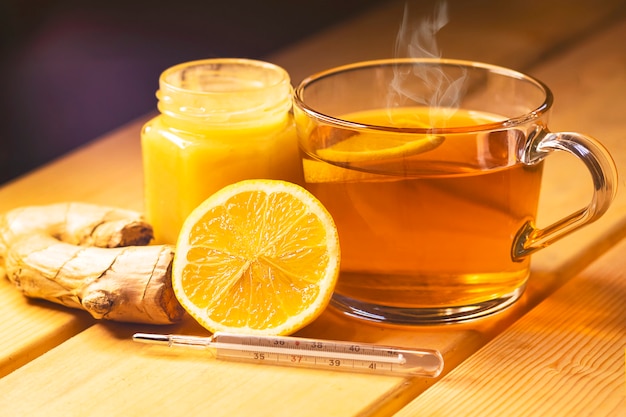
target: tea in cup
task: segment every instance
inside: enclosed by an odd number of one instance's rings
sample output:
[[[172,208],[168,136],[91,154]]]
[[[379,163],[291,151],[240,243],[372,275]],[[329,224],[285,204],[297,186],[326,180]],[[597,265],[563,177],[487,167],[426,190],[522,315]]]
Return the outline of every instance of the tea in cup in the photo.
[[[362,62],[329,70],[304,79],[296,89],[294,111],[302,156],[306,187],[326,206],[336,222],[342,247],[341,274],[331,304],[347,314],[379,322],[405,324],[432,324],[458,322],[490,315],[511,305],[523,292],[530,273],[530,254],[603,215],[614,197],[617,178],[614,162],[603,146],[594,139],[577,133],[555,133],[548,131],[547,120],[553,97],[547,86],[534,78],[506,68],[469,61],[407,58]],[[566,151],[580,159],[592,175],[594,188],[590,205],[541,230],[535,225],[544,160],[552,151]]]

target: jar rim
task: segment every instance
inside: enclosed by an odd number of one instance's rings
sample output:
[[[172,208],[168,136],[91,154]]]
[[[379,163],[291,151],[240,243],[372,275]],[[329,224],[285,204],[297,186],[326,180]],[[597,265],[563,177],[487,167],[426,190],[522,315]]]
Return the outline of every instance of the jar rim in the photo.
[[[256,91],[260,89],[275,87],[290,83],[289,73],[281,67],[272,63],[258,60],[242,58],[211,58],[181,63],[168,68],[161,73],[159,80],[160,88],[170,90],[201,95],[230,94],[237,92]],[[209,89],[210,85],[205,85],[203,90],[181,87],[180,82],[185,73],[190,71],[201,72],[205,74],[210,73],[217,80],[243,81],[239,83],[231,83],[230,86],[239,88],[218,88],[214,90]],[[212,86],[218,87],[217,83]],[[263,75],[263,79],[258,78]]]
[[[214,58],[186,62],[170,67],[162,73],[159,82],[159,89],[156,94],[160,112],[168,117],[203,123],[226,125],[243,124],[267,117],[278,117],[292,109],[292,88],[289,75],[286,70],[274,64],[262,61],[242,58]]]

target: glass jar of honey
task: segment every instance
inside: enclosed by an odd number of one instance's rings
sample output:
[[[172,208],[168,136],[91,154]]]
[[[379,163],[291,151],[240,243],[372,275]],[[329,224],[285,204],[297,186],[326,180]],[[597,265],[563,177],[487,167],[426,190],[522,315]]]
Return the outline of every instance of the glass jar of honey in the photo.
[[[154,226],[155,242],[175,244],[182,224],[191,211],[214,192],[229,184],[246,179],[281,179],[303,184],[302,170],[292,112],[292,89],[289,76],[284,69],[266,62],[244,59],[209,59],[178,64],[161,73],[157,94],[159,114],[144,125],[141,136],[144,171],[146,218]]]

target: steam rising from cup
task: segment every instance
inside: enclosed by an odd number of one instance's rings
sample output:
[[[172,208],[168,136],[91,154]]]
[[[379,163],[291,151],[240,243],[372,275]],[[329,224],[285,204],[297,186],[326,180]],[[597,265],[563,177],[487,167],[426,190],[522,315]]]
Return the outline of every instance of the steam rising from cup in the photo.
[[[451,116],[459,107],[461,98],[465,91],[466,71],[462,72],[460,76],[452,78],[437,66],[429,65],[422,65],[418,63],[414,65],[396,65],[388,97],[388,108],[399,107],[406,105],[420,105],[432,108],[445,109]],[[404,15],[396,38],[395,53],[395,58],[422,58],[441,59],[441,52],[436,41],[436,35],[448,22],[448,11],[446,2],[438,2],[432,17],[423,19],[416,24],[410,20],[408,4],[405,4]],[[431,121],[420,121],[432,125]]]

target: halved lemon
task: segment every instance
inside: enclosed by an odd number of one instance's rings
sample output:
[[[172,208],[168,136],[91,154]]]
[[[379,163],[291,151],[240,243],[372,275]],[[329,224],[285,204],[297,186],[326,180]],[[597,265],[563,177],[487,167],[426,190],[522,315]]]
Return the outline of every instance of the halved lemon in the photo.
[[[337,230],[331,215],[315,197],[299,185],[279,180],[246,180],[225,187],[200,204],[187,218],[180,232],[172,268],[173,289],[178,300],[191,316],[211,332],[222,331],[252,334],[278,335],[289,334],[303,327],[319,316],[329,303],[339,274],[340,252]]]

